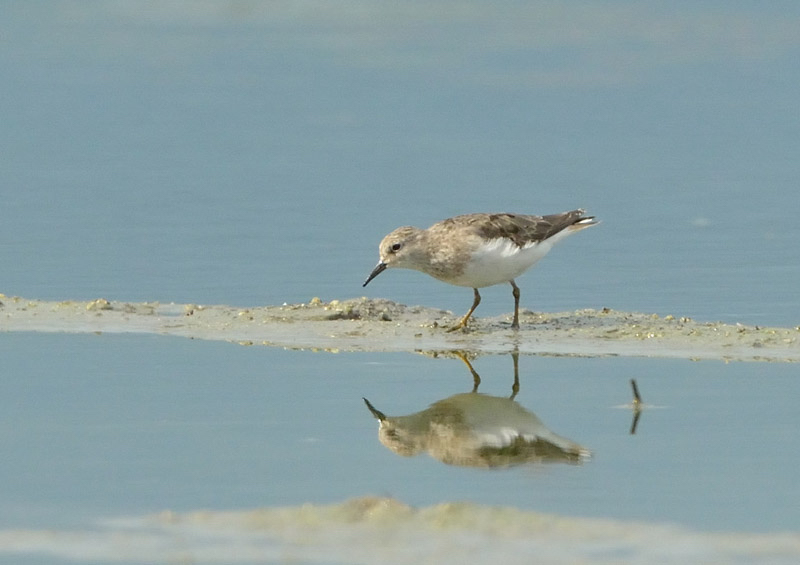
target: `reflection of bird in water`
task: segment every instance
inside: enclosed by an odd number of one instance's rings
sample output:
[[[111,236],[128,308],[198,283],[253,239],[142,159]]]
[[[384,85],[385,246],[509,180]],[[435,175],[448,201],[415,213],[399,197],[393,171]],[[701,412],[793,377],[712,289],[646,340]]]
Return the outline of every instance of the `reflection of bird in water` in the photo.
[[[549,430],[537,416],[511,398],[490,396],[474,391],[469,393],[456,394],[433,404],[425,410],[406,416],[390,417],[375,408],[368,400],[364,399],[370,411],[379,421],[379,439],[387,447],[399,455],[410,456],[424,452],[447,464],[480,467],[506,467],[525,463],[550,462],[579,463],[591,455],[588,449]],[[466,358],[461,356],[476,378],[476,390],[479,379]]]

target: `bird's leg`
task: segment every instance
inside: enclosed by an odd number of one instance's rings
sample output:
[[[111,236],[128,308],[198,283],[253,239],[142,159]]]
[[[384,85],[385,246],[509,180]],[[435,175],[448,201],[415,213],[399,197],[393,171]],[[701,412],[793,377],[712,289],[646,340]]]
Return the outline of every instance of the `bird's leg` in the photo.
[[[478,389],[481,382],[481,379],[478,373],[476,372],[467,356],[464,352],[460,351],[454,351],[455,355],[461,359],[463,363],[465,363],[473,377],[473,387],[472,392],[475,393]]]
[[[515,330],[519,330],[519,308],[520,294],[520,290],[513,279],[510,282],[513,289],[512,291],[515,301],[514,316],[511,328]]]
[[[514,370],[514,381],[512,387],[512,395],[510,396],[510,400],[514,400],[519,391],[520,386],[519,383],[519,352],[517,348],[512,353],[513,366]]]
[[[457,325],[446,331],[451,332],[465,328],[470,317],[476,308],[480,304],[481,298],[478,289],[474,287],[474,300],[472,306]]]

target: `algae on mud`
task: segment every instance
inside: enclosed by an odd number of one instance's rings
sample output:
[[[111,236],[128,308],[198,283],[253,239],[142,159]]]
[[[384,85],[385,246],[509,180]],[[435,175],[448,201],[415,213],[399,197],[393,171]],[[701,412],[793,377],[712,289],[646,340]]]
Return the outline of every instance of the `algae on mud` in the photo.
[[[110,301],[101,298],[93,301],[43,301],[0,295],[0,331],[143,333],[150,333],[301,349],[318,349],[332,351],[468,351],[478,353],[507,353],[600,356],[610,355],[735,360],[800,361],[800,328],[761,327],[717,322],[698,322],[686,317],[590,309],[556,313],[520,312],[520,331],[512,330],[506,316],[473,319],[468,330],[452,333],[444,331],[458,320],[451,312],[419,306],[407,306],[383,299],[359,298],[324,302],[316,298],[307,303],[245,308],[150,302],[138,303]]]

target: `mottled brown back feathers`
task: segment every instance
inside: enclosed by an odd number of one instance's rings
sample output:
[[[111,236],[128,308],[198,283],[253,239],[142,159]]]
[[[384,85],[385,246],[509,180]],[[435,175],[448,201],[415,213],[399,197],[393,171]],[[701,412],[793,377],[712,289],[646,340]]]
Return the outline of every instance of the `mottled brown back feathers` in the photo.
[[[458,224],[462,229],[465,224],[473,227],[476,234],[488,239],[507,237],[522,248],[526,243],[542,241],[551,237],[561,231],[581,222],[591,225],[593,217],[582,215],[586,212],[582,208],[567,212],[543,216],[528,215],[505,213],[481,214],[470,214],[447,219],[432,227],[447,231]]]

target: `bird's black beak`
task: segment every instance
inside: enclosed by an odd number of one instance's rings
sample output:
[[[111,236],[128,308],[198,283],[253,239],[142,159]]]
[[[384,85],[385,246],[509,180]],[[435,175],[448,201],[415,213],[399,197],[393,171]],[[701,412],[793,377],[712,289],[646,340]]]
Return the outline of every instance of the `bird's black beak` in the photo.
[[[365,287],[373,279],[387,268],[387,264],[383,262],[379,262],[376,266],[372,271],[362,286]]]
[[[380,421],[384,421],[386,418],[385,414],[375,408],[367,399],[362,397],[368,408],[374,417]]]

